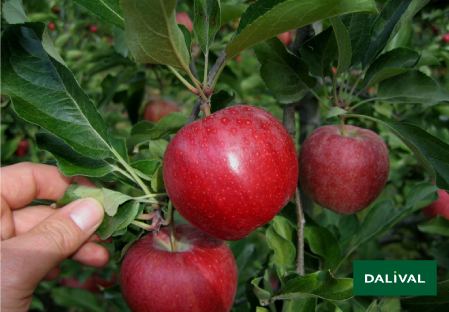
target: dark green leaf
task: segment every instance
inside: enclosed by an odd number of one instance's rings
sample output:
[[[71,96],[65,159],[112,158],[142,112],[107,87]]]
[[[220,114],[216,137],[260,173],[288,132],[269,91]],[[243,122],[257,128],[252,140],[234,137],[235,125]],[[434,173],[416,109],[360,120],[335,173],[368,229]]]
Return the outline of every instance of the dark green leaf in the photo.
[[[148,131],[155,127],[155,123],[148,121],[141,121],[136,124],[133,127],[131,131],[131,135],[137,135],[139,134],[148,135]]]
[[[336,38],[338,50],[338,63],[337,68],[336,75],[346,72],[349,68],[351,64],[352,57],[352,53],[351,40],[348,31],[344,25],[338,17],[331,17],[330,20]]]
[[[291,238],[284,237],[282,234],[286,235],[285,234],[286,229],[283,233],[279,233],[272,224],[266,231],[266,238],[268,246],[275,252],[272,258],[273,262],[278,266],[282,266],[283,267],[291,265],[295,261],[296,251],[294,244],[291,242]],[[283,223],[284,226],[290,226],[286,223]]]
[[[317,303],[317,299],[315,298],[299,298],[301,299],[285,300],[284,303],[282,311],[283,312],[315,312]]]
[[[74,307],[82,309],[82,311],[91,312],[104,312],[103,308],[92,293],[85,289],[76,288],[60,287],[52,289],[51,294],[53,299],[56,304],[62,307],[70,308],[74,308]]]
[[[75,0],[73,1],[83,6],[87,9],[91,11],[99,17],[105,21],[123,30],[125,29],[125,24],[122,12],[120,8],[120,0],[100,0],[102,1],[94,0]]]
[[[325,30],[319,34],[310,39],[303,44],[300,49],[300,53],[304,60],[308,63],[310,71],[314,76],[323,77],[330,75],[330,65],[338,56],[338,49],[336,40],[331,27],[330,27]]]
[[[410,312],[424,312],[422,311],[431,312],[447,312],[449,304],[449,281],[445,281],[437,284],[437,296],[424,296],[410,297],[402,299],[401,302],[402,306]]]
[[[232,21],[234,21],[240,18],[247,8],[247,5],[243,4],[239,4],[233,5],[235,4],[229,4],[221,3],[221,25],[224,25]]]
[[[132,167],[136,169],[150,177],[152,177],[156,170],[161,166],[161,162],[156,160],[140,160],[131,164]]]
[[[327,209],[323,209],[323,213],[319,217],[317,221],[321,226],[328,229],[333,233],[332,229],[335,229],[338,234],[338,237],[334,234],[338,239],[340,246],[340,250],[346,250],[350,242],[354,237],[358,230],[359,226],[359,222],[356,214],[348,215],[341,215],[333,212]]]
[[[104,219],[97,231],[101,238],[101,239],[105,239],[111,236],[115,231],[123,229],[131,223],[135,218],[140,210],[140,204],[136,202],[128,202],[127,204],[121,205],[117,211],[116,215],[112,217],[108,215],[105,215]]]
[[[420,11],[422,7],[430,1],[428,0],[390,0],[386,5],[374,22],[372,29],[371,41],[369,46],[362,56],[362,61],[363,67],[368,66],[382,51],[390,40],[393,39],[403,26],[407,24],[418,11]]]
[[[349,278],[335,279],[329,271],[319,271],[304,276],[300,276],[290,279],[286,284],[281,293],[271,298],[274,300],[283,300],[314,297],[332,301],[341,301],[349,299],[353,297],[353,280]]]
[[[68,145],[65,142],[54,135],[49,133],[36,133],[36,141],[39,148],[49,151],[55,158],[62,173],[67,176],[82,175],[92,177],[102,177],[112,172],[113,168],[110,164],[103,160],[89,158],[75,151]]]
[[[369,68],[364,78],[364,85],[365,87],[377,84],[379,82],[388,78],[402,74],[408,71],[416,66],[420,58],[419,54],[412,50],[405,48],[397,48],[381,55],[377,58]]]
[[[268,302],[271,296],[270,292],[260,287],[259,284],[263,277],[259,277],[252,280],[251,283],[254,287],[254,292],[256,296],[259,300],[261,305],[267,305]]]
[[[205,55],[208,55],[210,46],[213,42],[215,36],[221,26],[221,15],[220,0],[195,0],[194,3],[195,16],[194,23],[194,31],[197,37],[202,50]]]
[[[368,0],[341,0],[337,1],[329,0],[304,1],[284,0],[260,0],[250,5],[242,17],[236,36],[232,42],[226,48],[226,53],[229,58],[233,58],[242,51],[258,43],[266,40],[289,30],[298,28],[329,17],[358,12],[377,13],[374,1]]]
[[[152,156],[156,159],[158,159],[162,160],[164,156],[165,151],[167,147],[168,143],[166,140],[160,139],[158,140],[154,140],[150,141],[150,145],[149,147],[151,155]]]
[[[323,264],[323,269],[326,270],[330,269],[331,270],[335,268],[335,267],[341,259],[341,251],[338,243],[335,237],[327,229],[317,225],[306,225],[304,229],[304,237],[312,252],[321,257]]]
[[[366,48],[370,42],[370,38],[371,16],[367,14],[352,14],[348,16],[347,22],[350,39],[351,39],[352,55],[351,65],[357,63],[362,55],[363,52]],[[345,18],[342,19],[345,20]]]
[[[434,235],[449,236],[449,220],[444,217],[439,215],[434,219],[423,224],[418,224],[418,229],[422,232]]]
[[[122,0],[121,3],[125,19],[125,30],[127,42],[131,52],[137,62],[168,65],[179,69],[188,70],[189,58],[189,51],[187,50],[184,36],[177,24],[175,14],[176,0],[168,0],[162,1],[152,0],[148,1],[132,0]]]
[[[186,124],[187,120],[187,116],[181,113],[172,113],[165,116],[151,129],[147,132],[151,140],[156,140],[161,138],[167,135],[176,133]]]
[[[405,208],[414,211],[416,211],[434,202],[437,198],[437,194],[438,188],[434,184],[427,182],[419,183],[415,185],[412,189],[407,195],[406,199]]]
[[[230,93],[225,90],[220,90],[212,95],[211,98],[211,113],[213,113],[228,106],[228,104],[232,102],[235,98],[235,94],[234,93]]]
[[[155,193],[162,191],[164,188],[164,184],[162,172],[162,166],[160,166],[153,175],[151,179],[151,187]]]
[[[58,136],[79,153],[95,159],[102,159],[114,157],[106,127],[101,116],[91,101],[78,84],[69,70],[45,51],[41,41],[45,25],[41,23],[28,23],[24,25],[11,25],[6,28],[2,35],[1,63],[2,67],[2,92],[7,94],[11,97],[14,108],[19,116],[28,121],[36,124]]]
[[[439,61],[433,54],[426,50],[424,50],[421,55],[418,64],[416,65],[416,69],[417,68],[424,66],[435,65],[440,65],[440,63]]]
[[[449,102],[449,93],[438,85],[434,79],[417,70],[413,70],[397,76],[384,80],[379,84],[377,97],[384,102],[391,103],[403,103],[422,104],[431,106],[443,102]]]
[[[382,298],[383,299],[379,302],[378,306],[382,312],[402,312],[401,304],[400,303],[399,297],[386,296]]]
[[[260,70],[261,76],[266,85],[273,95],[275,99],[282,103],[286,104],[296,102],[303,98],[310,88],[314,87],[316,83],[316,78],[309,76],[307,63],[287,50],[284,44],[276,37],[254,46],[257,57],[262,66]]]
[[[178,26],[181,30],[183,34],[185,41],[185,43],[187,50],[189,54],[189,64],[191,61],[191,53],[192,39],[192,35],[190,31],[188,30],[186,26],[182,24],[178,24]]]

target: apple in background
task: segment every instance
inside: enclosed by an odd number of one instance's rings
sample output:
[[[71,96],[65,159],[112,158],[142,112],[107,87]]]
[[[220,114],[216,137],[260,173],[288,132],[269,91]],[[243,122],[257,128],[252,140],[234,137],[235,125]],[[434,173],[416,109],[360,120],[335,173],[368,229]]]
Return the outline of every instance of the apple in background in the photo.
[[[54,23],[52,22],[51,21],[48,25],[48,27],[50,31],[54,31],[56,28]]]
[[[21,139],[15,152],[15,155],[19,157],[23,157],[27,155],[29,151],[29,144],[27,140],[25,139]]]
[[[291,42],[292,38],[292,37],[289,31],[283,33],[278,35],[277,37],[283,42],[285,46],[289,46]]]
[[[181,12],[176,14],[176,20],[178,24],[183,24],[191,33],[193,29],[193,25],[192,21],[186,12]]]
[[[93,33],[95,33],[99,30],[98,29],[97,25],[92,25],[89,27],[89,31]]]
[[[57,14],[60,13],[60,8],[58,6],[54,6],[52,9],[53,12]]]
[[[422,210],[423,213],[426,218],[431,219],[435,218],[437,215],[441,215],[447,219],[449,220],[449,194],[444,190],[439,190],[438,192],[439,198],[434,202]]]
[[[129,307],[134,312],[227,312],[231,310],[237,286],[238,275],[236,262],[230,249],[224,242],[214,238],[189,225],[185,224],[176,226],[176,251],[172,251],[170,241],[170,228],[164,228],[155,235],[151,233],[143,237],[133,245],[127,253],[121,266],[120,279],[120,285],[123,296]]]
[[[446,33],[441,39],[441,41],[445,43],[449,43],[449,33]]]
[[[114,274],[109,282],[102,277],[94,274],[90,276],[82,283],[75,277],[61,278],[61,285],[65,287],[74,288],[85,289],[93,293],[101,293],[103,288],[110,287],[117,284],[117,277],[114,272]]]
[[[223,109],[209,116],[188,124],[176,134],[167,147],[163,163],[163,173],[166,189],[173,204],[181,215],[190,223],[210,235],[225,240],[240,240],[259,227],[270,221],[291,199],[296,189],[298,174],[297,155],[293,141],[284,126],[272,115],[263,109],[248,105],[239,105]]]
[[[149,121],[157,123],[157,122],[165,116],[171,113],[177,112],[181,112],[178,106],[174,101],[168,100],[153,100],[149,102],[148,102],[144,112],[144,116],[143,119]]]
[[[389,156],[386,144],[377,134],[369,130],[347,125],[346,130],[346,136],[341,135],[341,126],[331,125],[321,127],[313,131],[306,139],[301,148],[299,158],[299,177],[300,183],[306,193],[318,204],[340,214],[351,214],[359,211],[369,206],[378,196],[385,186],[389,172]]]

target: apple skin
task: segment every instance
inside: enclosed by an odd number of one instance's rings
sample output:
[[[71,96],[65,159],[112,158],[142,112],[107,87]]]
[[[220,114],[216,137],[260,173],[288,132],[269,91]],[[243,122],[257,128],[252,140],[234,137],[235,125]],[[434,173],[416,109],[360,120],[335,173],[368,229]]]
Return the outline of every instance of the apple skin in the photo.
[[[134,312],[192,312],[227,312],[231,310],[237,287],[238,275],[236,262],[230,249],[224,242],[214,238],[189,225],[185,224],[176,226],[176,232],[178,251],[172,252],[170,247],[169,234],[169,228],[163,228],[157,235],[149,234],[143,237],[133,245],[127,253],[121,266],[120,285],[123,296],[129,307]]]
[[[277,36],[284,44],[285,46],[289,46],[291,42],[292,37],[289,31],[282,33]]]
[[[340,214],[352,214],[366,208],[378,197],[385,185],[389,174],[389,156],[387,146],[377,134],[369,130],[347,125],[346,130],[346,136],[341,136],[341,127],[336,125],[322,126],[314,131],[306,138],[301,148],[299,158],[299,177],[300,183],[306,193],[318,204]]]
[[[185,26],[191,33],[193,29],[193,25],[192,21],[186,12],[181,12],[176,14],[176,18],[177,24],[181,24]]]
[[[434,202],[428,206],[424,207],[422,211],[425,217],[429,219],[433,219],[434,218],[438,215],[442,215],[444,217],[449,220],[449,194],[444,190],[439,190],[438,192],[439,198]]]
[[[181,215],[193,225],[210,235],[225,240],[240,240],[259,227],[267,223],[286,205],[293,195],[297,186],[298,170],[297,155],[293,141],[284,126],[271,114],[260,108],[247,105],[240,105],[223,109],[209,116],[188,124],[176,134],[167,147],[163,163],[163,175],[166,189],[173,204]]]
[[[177,112],[181,112],[178,106],[174,101],[168,100],[153,100],[149,102],[148,102],[146,107],[145,110],[143,119],[149,121],[156,123],[165,116],[171,113]]]

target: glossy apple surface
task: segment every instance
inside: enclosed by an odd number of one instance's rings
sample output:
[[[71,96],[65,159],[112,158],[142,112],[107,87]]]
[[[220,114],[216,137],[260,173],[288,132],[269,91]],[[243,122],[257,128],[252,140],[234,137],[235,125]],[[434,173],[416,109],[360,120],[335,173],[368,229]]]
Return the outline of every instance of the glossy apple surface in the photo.
[[[236,262],[230,249],[224,242],[212,237],[189,225],[176,225],[177,251],[171,251],[168,228],[163,228],[157,235],[149,234],[143,237],[133,245],[127,253],[121,266],[120,285],[123,296],[128,305],[133,312],[229,312],[232,306],[237,286],[238,275]]]
[[[321,127],[312,132],[302,145],[299,158],[299,177],[300,183],[306,193],[318,204],[340,214],[351,214],[366,208],[378,197],[385,185],[389,172],[389,154],[385,143],[377,134],[369,130],[351,126],[346,126],[346,136],[342,136],[340,126],[331,125]]]
[[[177,24],[181,24],[185,26],[191,33],[193,29],[193,25],[192,21],[186,12],[181,12],[176,14],[176,18]]]
[[[423,213],[426,218],[431,219],[435,218],[437,215],[441,215],[447,219],[449,220],[449,194],[444,190],[439,190],[438,192],[439,198],[433,203],[422,210]]]
[[[241,239],[273,218],[292,197],[296,188],[298,172],[297,154],[292,140],[284,126],[272,115],[263,109],[247,105],[241,105],[226,108],[186,126],[177,133],[166,148],[163,164],[163,174],[166,188],[172,202],[181,215],[192,224],[210,235],[225,240],[236,240]]]
[[[177,112],[181,111],[177,105],[174,101],[168,100],[151,100],[147,105],[145,109],[144,116],[144,120],[150,121],[156,123],[165,116],[171,113]]]

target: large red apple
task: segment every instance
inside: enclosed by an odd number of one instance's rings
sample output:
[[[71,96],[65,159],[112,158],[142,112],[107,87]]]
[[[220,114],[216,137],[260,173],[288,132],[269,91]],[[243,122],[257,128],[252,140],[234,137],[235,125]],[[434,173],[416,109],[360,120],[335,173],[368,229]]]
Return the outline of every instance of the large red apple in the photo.
[[[378,197],[385,185],[389,172],[389,155],[386,145],[380,137],[372,131],[352,126],[346,126],[346,136],[342,135],[340,126],[332,125],[321,127],[312,132],[302,145],[299,158],[299,177],[300,183],[304,190],[316,203],[337,213],[344,214],[351,214],[366,208]]]
[[[149,102],[148,101],[144,114],[144,120],[150,121],[156,123],[165,116],[171,113],[177,112],[181,111],[177,105],[174,101],[168,100],[153,100]]]
[[[293,196],[297,184],[298,172],[297,154],[292,139],[282,124],[272,115],[263,109],[247,105],[240,105],[226,108],[186,126],[177,133],[167,147],[163,163],[163,175],[167,191],[172,202],[181,215],[192,224],[210,235],[225,240],[236,240],[241,239],[259,227],[271,220]]]
[[[178,24],[183,24],[191,33],[193,29],[193,25],[192,21],[186,12],[181,12],[176,14],[176,20]]]
[[[439,198],[433,203],[422,210],[423,213],[426,218],[431,219],[435,218],[437,215],[441,215],[447,219],[449,220],[449,194],[444,190],[439,190],[438,192]]]
[[[148,234],[135,243],[127,253],[121,267],[120,284],[123,296],[128,305],[133,312],[227,312],[231,309],[237,286],[238,275],[236,262],[230,249],[224,242],[212,237],[189,225],[177,225],[176,229],[177,251],[171,251],[169,228],[164,228],[156,235]]]

